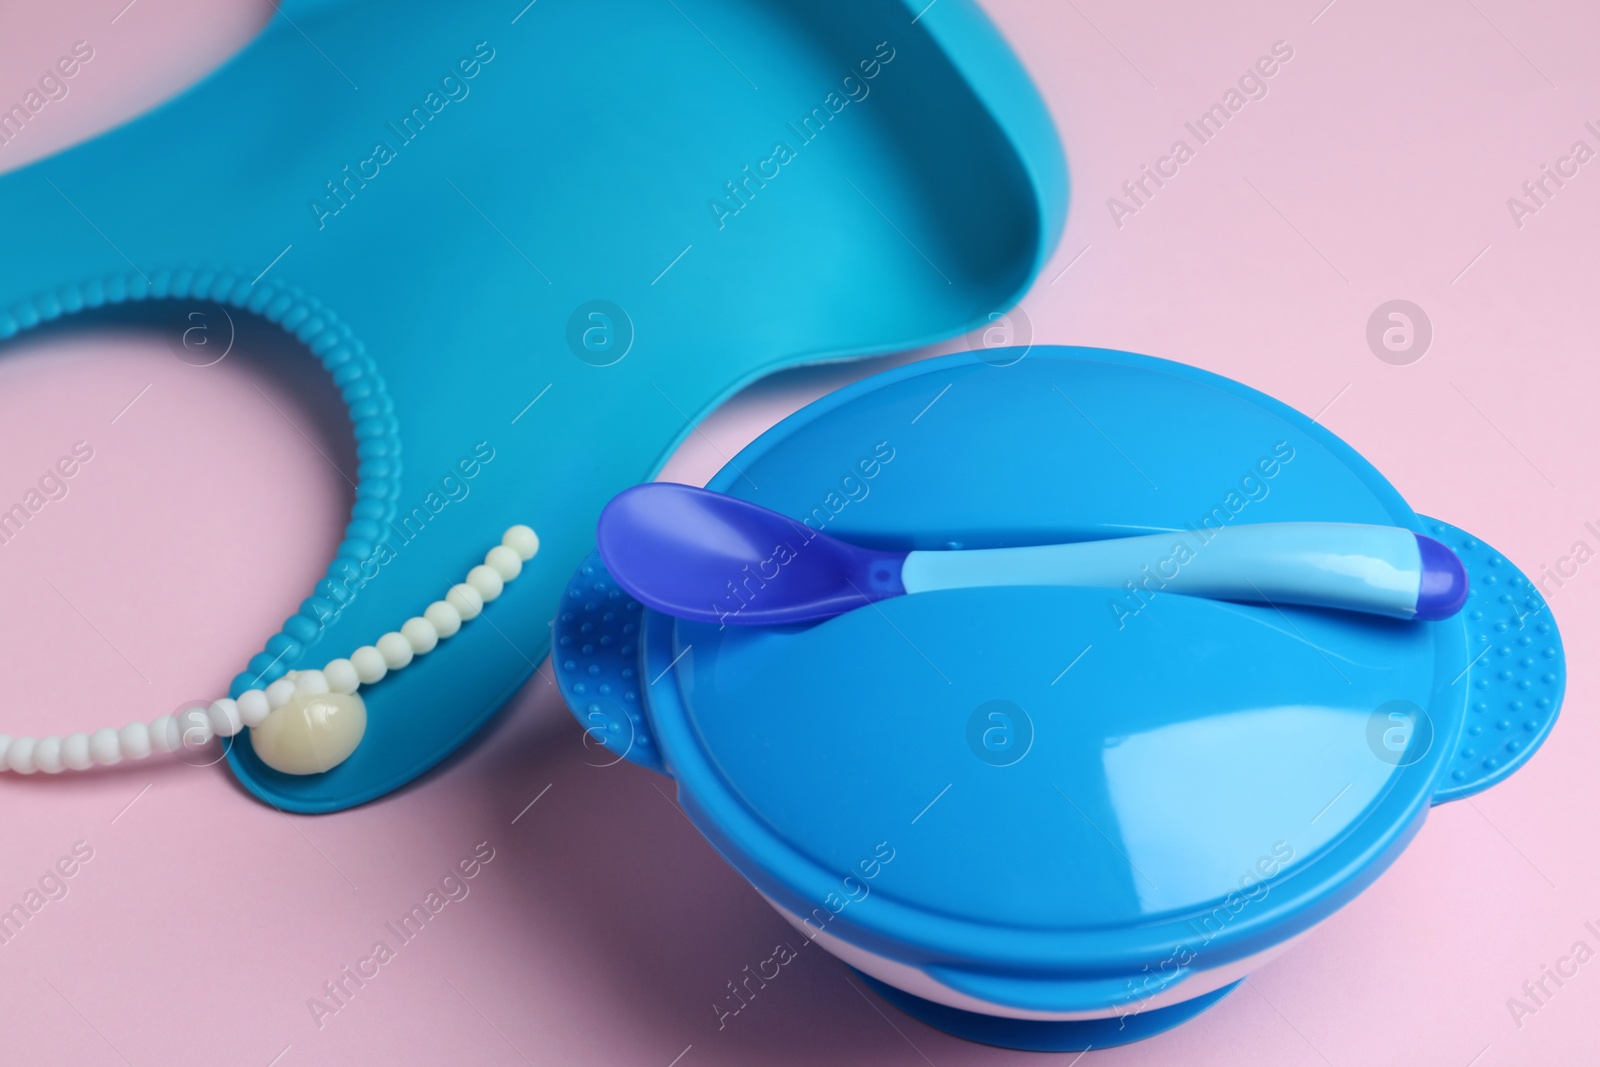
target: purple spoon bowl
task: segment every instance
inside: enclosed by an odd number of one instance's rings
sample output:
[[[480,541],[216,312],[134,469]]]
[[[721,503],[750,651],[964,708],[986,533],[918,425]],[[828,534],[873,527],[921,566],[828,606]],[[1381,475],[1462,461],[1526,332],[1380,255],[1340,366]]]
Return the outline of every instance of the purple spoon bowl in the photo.
[[[631,487],[609,501],[597,525],[597,546],[608,572],[629,594],[648,607],[678,618],[729,625],[771,625],[821,620],[906,591],[899,576],[907,553],[868,549],[837,540],[787,516],[734,497],[678,483],[656,482]]]

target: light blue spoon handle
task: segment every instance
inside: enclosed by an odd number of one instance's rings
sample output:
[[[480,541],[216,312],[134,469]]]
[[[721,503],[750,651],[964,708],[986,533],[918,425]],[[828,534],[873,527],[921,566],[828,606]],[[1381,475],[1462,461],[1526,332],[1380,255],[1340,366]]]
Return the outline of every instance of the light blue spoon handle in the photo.
[[[905,560],[900,578],[908,593],[967,587],[1038,585],[1103,586],[1140,601],[1161,592],[1248,602],[1329,607],[1407,619],[1436,619],[1455,614],[1467,596],[1467,578],[1460,561],[1442,544],[1406,529],[1373,525],[1310,522],[1257,524],[1052,545],[980,550],[912,551]]]

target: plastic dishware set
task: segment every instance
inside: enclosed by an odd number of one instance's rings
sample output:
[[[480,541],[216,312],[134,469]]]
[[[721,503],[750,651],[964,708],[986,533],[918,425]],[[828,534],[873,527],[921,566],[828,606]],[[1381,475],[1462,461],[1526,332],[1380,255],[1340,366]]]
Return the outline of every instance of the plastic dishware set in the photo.
[[[1372,883],[1418,833],[1430,807],[1484,790],[1528,761],[1557,719],[1566,671],[1556,622],[1523,572],[1466,530],[1420,514],[1351,446],[1290,407],[1214,373],[1122,351],[1044,346],[932,359],[876,375],[822,398],[763,434],[702,488],[646,484],[701,415],[756,378],[785,367],[899,351],[961,335],[1015,304],[1052,253],[1066,213],[1067,176],[1051,118],[1020,65],[972,0],[533,4],[509,21],[493,5],[287,0],[257,39],[203,82],[120,128],[0,177],[10,255],[0,259],[0,340],[83,312],[263,317],[304,342],[343,392],[361,460],[351,521],[328,571],[213,704],[181,716],[39,740],[0,735],[0,767],[22,774],[81,770],[236,734],[228,764],[248,791],[288,812],[338,812],[410,783],[473,736],[551,653],[558,684],[584,731],[622,758],[672,778],[689,819],[774,908],[910,1015],[975,1041],[1044,1051],[1103,1047],[1162,1031],[1201,1011]]]

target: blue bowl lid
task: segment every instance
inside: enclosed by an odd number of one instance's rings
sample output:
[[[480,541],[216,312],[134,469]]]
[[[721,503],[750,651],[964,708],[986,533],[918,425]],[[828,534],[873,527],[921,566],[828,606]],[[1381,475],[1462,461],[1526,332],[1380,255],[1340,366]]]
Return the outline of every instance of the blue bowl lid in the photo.
[[[1417,624],[1325,610],[1231,604],[1160,593],[1159,575],[1139,574],[1122,589],[1020,588],[948,591],[894,599],[813,626],[773,629],[691,624],[641,611],[641,684],[659,758],[678,780],[683,807],[725,856],[776,904],[869,950],[924,968],[959,986],[964,975],[1122,976],[1172,957],[1180,945],[1212,966],[1249,955],[1309,927],[1368,885],[1410,840],[1439,791],[1501,774],[1501,761],[1460,745],[1471,693],[1508,700],[1532,674],[1470,675],[1478,644],[1491,646],[1482,588],[1457,618]],[[727,465],[710,487],[762,503],[850,541],[887,548],[989,547],[1169,530],[1193,546],[1217,525],[1308,520],[1384,523],[1437,533],[1351,447],[1296,411],[1230,380],[1177,364],[1109,350],[1037,347],[1009,366],[963,354],[905,366],[830,395],[774,427]],[[725,590],[731,608],[759,596],[804,544],[789,545]],[[1542,740],[1561,693],[1544,687],[1545,713],[1526,745]],[[1560,645],[1545,614],[1539,643]]]

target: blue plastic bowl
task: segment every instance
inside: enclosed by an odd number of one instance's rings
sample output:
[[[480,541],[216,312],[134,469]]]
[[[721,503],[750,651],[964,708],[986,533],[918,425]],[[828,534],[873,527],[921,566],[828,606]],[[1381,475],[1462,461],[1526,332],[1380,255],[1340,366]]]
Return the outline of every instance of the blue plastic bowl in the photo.
[[[1178,538],[1227,524],[1313,520],[1397,524],[1444,540],[1466,563],[1474,590],[1463,612],[1442,622],[1414,623],[1318,609],[1231,604],[1162,593],[1159,573],[1130,574],[1124,587],[966,589],[898,598],[814,625],[771,630],[685,623],[641,609],[590,559],[572,579],[556,622],[556,678],[592,738],[677,781],[679,802],[701,832],[798,929],[865,975],[886,999],[937,1027],[993,1045],[1060,1051],[1132,1041],[1190,1018],[1364,889],[1400,855],[1434,804],[1475,794],[1520,767],[1550,731],[1561,704],[1566,669],[1556,623],[1527,577],[1489,546],[1447,523],[1419,516],[1355,450],[1301,414],[1236,382],[1179,364],[1108,350],[1038,346],[1020,359],[954,355],[892,370],[823,398],[766,432],[710,482],[850,541],[889,548],[991,547],[1172,530]],[[784,574],[780,563],[732,576],[722,595],[751,603]]]

